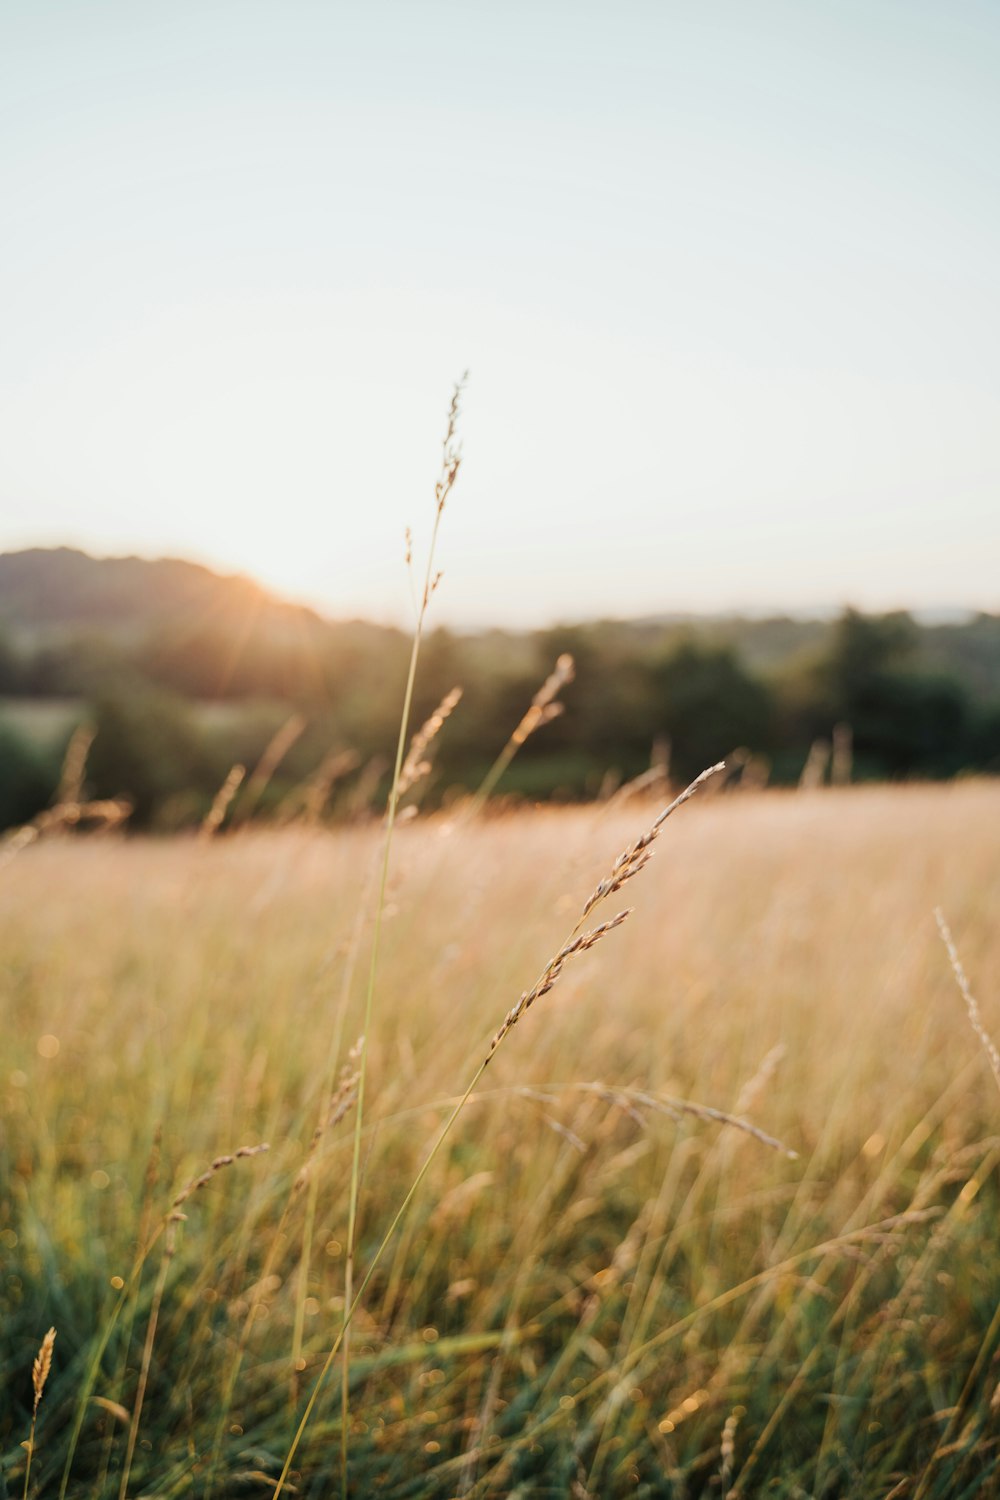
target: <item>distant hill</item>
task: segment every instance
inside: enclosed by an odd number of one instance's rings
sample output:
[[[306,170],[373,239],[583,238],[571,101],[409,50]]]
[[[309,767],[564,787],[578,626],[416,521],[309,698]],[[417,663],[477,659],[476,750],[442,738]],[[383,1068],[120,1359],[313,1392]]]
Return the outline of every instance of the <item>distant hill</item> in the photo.
[[[126,656],[141,674],[192,698],[253,695],[312,696],[317,687],[318,659],[355,673],[378,671],[384,658],[397,661],[404,638],[399,631],[365,622],[328,620],[308,607],[282,600],[245,575],[222,575],[204,566],[179,559],[99,558],[64,546],[0,554],[0,646],[21,654],[97,640]],[[748,669],[769,678],[815,659],[830,646],[835,617],[704,615],[668,611],[633,620],[595,620],[532,631],[436,632],[443,639],[460,644],[463,664],[492,677],[536,671],[537,656],[567,648],[628,657],[658,655],[685,639],[734,650]],[[993,699],[1000,694],[1000,616],[983,614],[937,620],[914,617],[915,665],[953,675],[977,695]]]
[[[399,633],[363,622],[330,622],[308,607],[280,599],[246,576],[219,574],[204,566],[179,559],[95,558],[79,550],[62,547],[0,554],[0,691],[46,696],[91,692],[126,671],[196,700],[229,697],[313,697],[320,690],[318,664],[338,654],[359,652],[368,659],[400,640]]]
[[[133,556],[96,558],[76,549],[62,547],[51,549],[38,548],[0,554],[0,622],[17,629],[83,626],[114,630],[147,626],[173,617],[246,615],[247,611],[264,612],[277,621],[312,619],[317,625],[320,619],[311,610],[279,600],[247,577],[221,575],[199,564],[172,558],[149,560]]]

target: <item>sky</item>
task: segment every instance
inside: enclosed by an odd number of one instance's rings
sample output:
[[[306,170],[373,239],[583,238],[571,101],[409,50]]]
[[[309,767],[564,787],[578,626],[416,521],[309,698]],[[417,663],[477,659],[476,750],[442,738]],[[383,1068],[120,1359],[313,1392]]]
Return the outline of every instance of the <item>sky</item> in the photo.
[[[4,1],[0,19],[0,549],[69,543],[99,554],[178,555],[251,576],[329,612],[405,622],[411,610],[404,535],[412,527],[418,557],[430,534],[440,439],[452,383],[466,368],[462,472],[441,526],[436,619],[469,625],[723,609],[820,611],[848,601],[865,608],[1000,608],[1000,150],[1000,7],[992,0],[530,0],[332,0]]]

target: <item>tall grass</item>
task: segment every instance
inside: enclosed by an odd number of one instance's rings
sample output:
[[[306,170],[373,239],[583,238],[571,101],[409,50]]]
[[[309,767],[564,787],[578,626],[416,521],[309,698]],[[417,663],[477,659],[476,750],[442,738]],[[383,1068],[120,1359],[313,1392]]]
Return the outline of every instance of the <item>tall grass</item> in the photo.
[[[374,1003],[393,836],[403,780],[404,761],[416,675],[427,610],[441,575],[435,571],[436,548],[442,516],[459,474],[461,457],[457,436],[457,425],[465,377],[454,388],[441,450],[441,468],[435,486],[433,522],[413,637],[400,721],[392,780],[390,787],[378,881],[359,1060],[354,1115],[355,1120],[348,1213],[344,1310],[340,1336],[334,1346],[334,1353],[343,1346],[343,1372],[341,1386],[341,1493],[346,1497],[349,1424],[350,1358],[350,1321],[356,1301],[353,1290],[361,1172],[361,1152],[370,1032],[375,1012]],[[406,781],[410,785],[423,755],[422,748],[414,750],[413,771]],[[275,1490],[279,1493],[287,1474],[287,1462]],[[407,533],[407,561],[411,560],[411,539]]]
[[[997,785],[971,782],[948,787],[719,796],[686,810],[643,872],[628,926],[600,941],[505,1036],[373,1275],[353,1321],[348,1485],[353,1495],[658,1494],[960,1495],[995,1491],[997,1126],[995,1090],[929,915],[940,903],[969,974],[979,977],[982,1026],[997,1029],[988,977],[997,967]],[[352,1042],[361,1030],[363,995],[341,988],[353,946],[367,968],[374,908],[357,924],[358,888],[380,854],[382,831],[367,827],[330,834],[304,828],[192,841],[44,842],[24,852],[0,886],[4,1058],[0,1078],[0,1235],[3,1363],[0,1452],[9,1486],[22,1490],[40,1329],[59,1327],[58,1352],[39,1412],[30,1490],[57,1493],[85,1391],[66,1494],[118,1495],[154,1303],[158,1312],[127,1493],[160,1496],[203,1493],[214,1462],[217,1494],[273,1493],[295,1423],[291,1403],[316,1380],[344,1318],[346,1237],[353,1145],[350,1109],[313,1143],[318,1119],[329,1119],[330,1012]],[[635,803],[620,809],[544,811],[460,823],[439,816],[400,827],[382,920],[379,1023],[369,1033],[369,1105],[361,1133],[366,1192],[357,1250],[366,1267],[426,1151],[527,974],[543,971],[614,848],[634,845]],[[203,1185],[166,1269],[139,1244],[151,1140],[163,1122],[154,1209],[236,1140],[270,1140],[270,1155]],[[334,1381],[319,1397],[288,1476],[298,1494],[328,1494],[343,1421]],[[687,1112],[687,1102],[739,1116],[799,1153],[794,1161],[730,1124]],[[308,1192],[294,1184],[308,1161],[316,1253],[300,1276]],[[303,1371],[288,1359],[301,1296]]]
[[[396,1234],[431,1167],[503,1040],[532,1005],[553,989],[569,960],[589,951],[631,916],[629,908],[585,931],[582,926],[595,906],[617,891],[649,861],[652,845],[667,818],[687,801],[710,776],[723,768],[721,763],[705,771],[658,816],[646,834],[625,849],[615,862],[610,875],[600,882],[583,905],[581,913],[566,940],[544,966],[532,987],[509,1009],[472,1077],[435,1137],[371,1259],[367,1273],[353,1298],[349,1275],[341,1333],[322,1366],[284,1462],[275,1491],[276,1500],[286,1486],[289,1470],[311,1417],[323,1382],[343,1342],[345,1349],[348,1328],[388,1246]],[[346,1358],[342,1389],[347,1390],[348,1370]],[[360,1105],[356,1133],[356,1152],[360,1131]],[[346,1450],[342,1450],[343,1471],[346,1478]],[[346,1428],[346,1404],[341,1410]],[[399,762],[394,787],[399,781]],[[381,916],[381,903],[376,918]]]
[[[522,743],[558,713],[574,664],[561,656],[466,809],[422,822],[400,802],[430,770],[430,747],[462,696],[456,687],[410,740],[410,719],[442,516],[459,474],[459,384],[450,405],[384,821],[329,836],[318,818],[351,753],[334,749],[285,811],[300,820],[264,835],[245,825],[305,721],[294,715],[276,734],[249,780],[234,766],[194,840],[81,848],[45,841],[0,888],[0,933],[14,1062],[1,1083],[1,1287],[20,1369],[46,1319],[53,1325],[30,1366],[32,1405],[0,1412],[0,1438],[28,1427],[29,1439],[0,1460],[0,1476],[91,1495],[329,1494],[338,1466],[341,1495],[757,1495],[928,1497],[1000,1490],[1000,1444],[991,1431],[1000,1328],[994,1235],[1000,1138],[980,1096],[968,1034],[941,1006],[940,953],[928,954],[924,902],[957,911],[964,944],[984,943],[1000,888],[1000,863],[983,830],[1000,809],[997,786],[819,794],[718,796],[661,848],[664,824],[724,767],[713,765],[636,831],[625,826],[649,777],[600,809],[476,819]],[[7,859],[84,818],[120,822],[119,806],[82,802],[89,730],[70,743],[57,806],[5,847]],[[972,1026],[1000,1083],[998,1052],[939,907],[938,926]],[[275,1143],[271,1169],[218,1192],[222,1169],[271,1147],[219,1148],[250,1131]],[[51,1378],[42,1457],[34,1464],[41,1396]],[[642,874],[643,902],[605,906]],[[67,1354],[52,1377],[54,1325]]]

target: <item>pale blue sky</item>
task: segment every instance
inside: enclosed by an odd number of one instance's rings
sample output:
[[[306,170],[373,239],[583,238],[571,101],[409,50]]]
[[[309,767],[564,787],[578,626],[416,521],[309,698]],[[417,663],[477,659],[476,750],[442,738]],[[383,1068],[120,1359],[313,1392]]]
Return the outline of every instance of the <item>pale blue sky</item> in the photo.
[[[406,618],[403,531],[428,532],[437,443],[452,378],[470,366],[464,430],[466,465],[442,532],[438,619],[504,622],[692,608],[935,605],[1000,606],[1000,301],[1000,5],[969,0],[688,0],[684,3],[426,3],[191,0],[139,4],[7,0],[0,9],[0,548],[67,541],[100,552],[172,553],[244,571],[332,610]]]

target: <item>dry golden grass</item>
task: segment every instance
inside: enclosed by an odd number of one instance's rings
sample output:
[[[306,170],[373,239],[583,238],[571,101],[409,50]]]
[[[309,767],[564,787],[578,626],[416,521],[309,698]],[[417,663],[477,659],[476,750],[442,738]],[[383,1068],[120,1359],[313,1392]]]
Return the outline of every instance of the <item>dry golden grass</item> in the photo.
[[[405,1495],[694,1494],[759,1492],[862,1495],[962,1493],[973,1471],[994,1475],[998,1455],[988,1422],[996,1338],[998,1101],[932,916],[944,909],[989,1031],[1000,1030],[992,984],[1000,956],[1000,783],[966,782],[947,786],[708,796],[671,821],[631,893],[635,910],[622,930],[587,954],[505,1040],[373,1281],[355,1323],[351,1411],[353,1492]],[[41,841],[0,878],[3,1035],[0,1249],[20,1289],[5,1308],[26,1373],[46,1321],[58,1324],[64,1361],[39,1416],[38,1481],[57,1494],[74,1423],[80,1428],[65,1494],[117,1494],[128,1435],[111,1410],[133,1410],[154,1288],[135,1261],[140,1222],[151,1192],[159,1214],[235,1140],[269,1140],[271,1154],[191,1196],[156,1306],[159,1322],[130,1494],[236,1493],[238,1474],[275,1475],[297,1419],[303,1379],[319,1368],[341,1324],[351,1154],[350,1123],[313,1134],[330,1110],[330,1076],[356,1087],[347,1051],[360,1029],[362,983],[341,1007],[342,975],[379,830],[244,832],[211,840]],[[558,946],[618,849],[630,850],[649,815],[633,802],[617,808],[545,809],[476,821],[416,820],[397,832],[382,941],[378,1023],[370,1036],[358,1235],[361,1272],[443,1119],[511,1007]],[[328,1494],[340,1412],[334,1383],[296,1457],[297,1488]],[[800,1154],[794,1162],[742,1133],[676,1107],[683,1100],[743,1115]],[[304,1198],[294,1187],[306,1160],[316,1189],[315,1253],[299,1279]],[[30,1377],[23,1404],[0,1417],[5,1441],[30,1414]],[[152,1142],[161,1126],[159,1182],[144,1186]],[[300,1372],[291,1360],[298,1300],[304,1317]]]
[[[512,732],[506,744],[486,774],[474,797],[467,806],[466,813],[470,815],[480,811],[492,794],[518,751],[535,732],[563,714],[564,706],[558,699],[559,692],[574,680],[576,663],[570,654],[564,653],[558,657],[553,670],[534,695],[528,708]]]
[[[34,1455],[35,1431],[39,1406],[51,1371],[52,1360],[56,1331],[54,1327],[50,1327],[42,1341],[32,1366],[32,1381],[33,1401],[31,1413],[31,1424],[29,1436],[25,1444],[26,1456],[24,1483],[24,1493],[26,1497],[29,1492],[31,1463]]]
[[[216,794],[209,809],[202,822],[199,832],[202,839],[209,839],[215,835],[221,827],[228,811],[246,775],[246,767],[237,763],[232,766]]]
[[[397,793],[400,799],[432,771],[427,755],[431,745],[462,698],[463,692],[462,687],[456,686],[447,693],[433,713],[414,734],[401,769]]]

